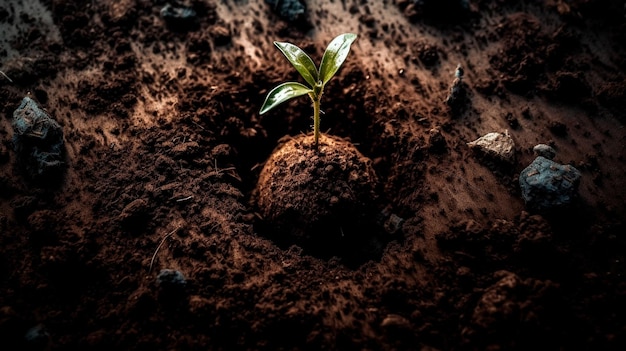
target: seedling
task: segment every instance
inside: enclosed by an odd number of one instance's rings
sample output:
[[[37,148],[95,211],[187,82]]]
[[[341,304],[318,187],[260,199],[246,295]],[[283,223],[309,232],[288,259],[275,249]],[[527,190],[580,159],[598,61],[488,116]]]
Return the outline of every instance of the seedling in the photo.
[[[267,96],[259,113],[264,114],[278,105],[293,98],[308,94],[313,103],[313,123],[315,143],[317,147],[320,133],[320,103],[324,88],[326,84],[336,73],[345,60],[350,50],[350,46],[357,38],[356,34],[348,33],[344,33],[333,39],[328,46],[323,56],[319,69],[316,67],[312,59],[300,48],[290,43],[284,42],[274,42],[274,44],[283,54],[305,80],[308,86],[297,82],[286,82],[279,85],[270,91]]]

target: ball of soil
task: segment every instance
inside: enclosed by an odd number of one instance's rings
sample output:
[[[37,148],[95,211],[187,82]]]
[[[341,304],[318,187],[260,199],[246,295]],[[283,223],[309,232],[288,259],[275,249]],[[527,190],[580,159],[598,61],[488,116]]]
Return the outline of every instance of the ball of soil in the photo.
[[[362,155],[351,142],[332,136],[321,134],[317,149],[312,135],[299,135],[288,140],[274,150],[261,172],[253,198],[261,215],[270,227],[273,234],[297,243],[325,242],[325,239],[356,235],[367,229],[376,213],[377,196],[376,192],[377,178],[370,159]]]

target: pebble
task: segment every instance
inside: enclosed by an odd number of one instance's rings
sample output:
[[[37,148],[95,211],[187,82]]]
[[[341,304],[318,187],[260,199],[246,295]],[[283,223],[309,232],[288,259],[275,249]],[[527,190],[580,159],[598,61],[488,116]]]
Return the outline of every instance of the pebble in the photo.
[[[550,146],[545,144],[537,144],[537,145],[533,147],[533,151],[536,156],[541,156],[547,158],[545,159],[553,160],[556,155],[556,151]]]
[[[194,20],[196,16],[196,12],[191,8],[179,6],[174,6],[170,4],[166,4],[160,11],[160,14],[162,18],[168,21],[190,21]]]
[[[576,197],[581,176],[581,174],[577,169],[570,165],[562,165],[555,162],[542,156],[538,156],[529,166],[522,171],[519,177],[519,181],[523,198],[528,208],[533,210],[542,211],[547,211],[563,207],[571,204]]]
[[[290,22],[296,21],[304,15],[306,11],[306,7],[301,1],[297,0],[264,0],[281,18]]]
[[[24,336],[24,338],[28,346],[28,350],[42,350],[46,349],[47,345],[49,344],[50,338],[48,333],[43,325],[37,325],[29,329],[28,329]]]
[[[162,269],[157,276],[157,285],[164,288],[182,288],[186,286],[187,282],[184,276],[181,272],[177,270],[167,269]]]
[[[504,133],[493,132],[485,135],[467,144],[470,148],[477,149],[488,155],[494,156],[498,159],[509,163],[513,163],[515,159],[515,143],[506,130]]]
[[[18,108],[14,111],[13,116],[12,125],[14,132],[13,142],[15,150],[25,161],[27,172],[33,179],[42,178],[49,178],[50,175],[57,175],[65,169],[64,155],[64,144],[62,127],[44,110],[33,100],[29,97],[24,97]]]

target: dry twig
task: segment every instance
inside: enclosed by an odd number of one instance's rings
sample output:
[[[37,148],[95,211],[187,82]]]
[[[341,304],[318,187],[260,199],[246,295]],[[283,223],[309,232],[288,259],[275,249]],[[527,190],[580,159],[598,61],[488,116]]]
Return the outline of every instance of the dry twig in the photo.
[[[179,226],[169,233],[163,237],[163,238],[157,247],[154,253],[150,262],[149,268],[149,272],[151,272],[154,261],[158,252],[158,251],[168,237],[172,235],[179,229],[180,229],[180,226]]]
[[[11,79],[2,71],[0,71],[0,74],[6,78],[10,83],[13,83],[12,79]]]

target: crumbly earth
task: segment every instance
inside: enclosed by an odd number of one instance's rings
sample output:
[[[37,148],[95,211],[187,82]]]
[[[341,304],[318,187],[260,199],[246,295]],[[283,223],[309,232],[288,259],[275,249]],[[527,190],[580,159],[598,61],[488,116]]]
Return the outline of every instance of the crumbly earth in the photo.
[[[626,244],[624,222],[626,215],[626,130],[626,24],[623,0],[468,1],[470,6],[422,6],[409,0],[307,0],[306,16],[293,24],[281,19],[264,0],[191,0],[185,3],[195,10],[196,22],[166,21],[159,15],[166,1],[5,0],[0,2],[0,337],[3,349],[60,350],[309,350],[332,349],[393,350],[497,350],[560,349],[622,350],[626,348]],[[280,82],[299,79],[297,73],[271,44],[275,40],[297,43],[318,63],[329,40],[345,31],[359,34],[345,63],[326,88],[322,103],[322,131],[349,140],[371,161],[381,184],[378,193],[387,213],[403,220],[399,231],[387,231],[379,249],[362,260],[277,241],[268,233],[251,198],[262,167],[281,138],[310,132],[311,107],[304,96],[261,116],[258,112],[266,93]],[[13,148],[11,117],[25,95],[35,99],[64,129],[66,171],[62,183],[49,186],[31,182]],[[571,208],[546,215],[526,210],[518,188],[518,173],[534,160],[532,147],[542,142],[556,149],[555,162],[574,165],[582,174],[578,200]],[[466,144],[487,133],[507,131],[517,145],[515,163],[505,166],[475,154]],[[446,104],[458,63],[464,68],[462,104]],[[165,284],[156,278],[163,268],[181,272],[174,279]]]
[[[360,249],[360,243],[374,241],[383,231],[384,214],[377,201],[378,180],[370,159],[363,156],[349,140],[344,140],[334,136],[321,134],[317,143],[312,133],[285,138],[271,154],[259,175],[259,179],[251,197],[252,205],[256,207],[266,228],[264,231],[267,236],[278,243],[296,244],[318,255],[350,257],[362,262],[370,258],[368,254]],[[378,224],[376,217],[382,217]]]

